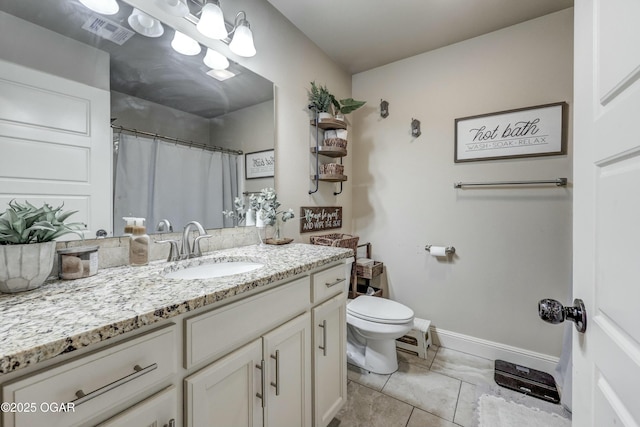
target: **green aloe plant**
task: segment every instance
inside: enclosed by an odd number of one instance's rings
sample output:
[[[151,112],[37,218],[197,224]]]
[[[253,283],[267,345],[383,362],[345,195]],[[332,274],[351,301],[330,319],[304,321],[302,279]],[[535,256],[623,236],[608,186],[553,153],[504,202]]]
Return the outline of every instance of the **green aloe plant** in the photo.
[[[22,204],[12,200],[5,212],[0,215],[0,245],[24,244],[49,242],[59,237],[73,232],[83,238],[83,234],[79,231],[87,227],[82,223],[63,223],[66,219],[77,211],[62,212],[62,205],[54,209],[45,202],[42,207],[38,208],[26,201]]]

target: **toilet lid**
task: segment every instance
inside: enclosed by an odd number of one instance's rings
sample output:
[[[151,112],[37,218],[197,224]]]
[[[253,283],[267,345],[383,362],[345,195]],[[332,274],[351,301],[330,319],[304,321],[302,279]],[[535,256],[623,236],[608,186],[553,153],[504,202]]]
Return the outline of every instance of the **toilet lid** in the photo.
[[[412,320],[414,316],[414,312],[409,308],[397,302],[383,298],[365,295],[357,297],[347,305],[347,312],[351,315],[361,319],[379,323],[392,324],[401,324],[406,323]]]

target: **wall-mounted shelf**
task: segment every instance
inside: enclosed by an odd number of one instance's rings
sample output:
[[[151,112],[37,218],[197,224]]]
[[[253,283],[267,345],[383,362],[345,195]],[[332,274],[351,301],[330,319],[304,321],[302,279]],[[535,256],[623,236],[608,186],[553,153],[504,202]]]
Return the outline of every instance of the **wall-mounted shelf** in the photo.
[[[309,191],[309,195],[318,191],[320,181],[340,183],[340,191],[334,191],[334,195],[342,194],[343,188],[342,183],[347,180],[347,176],[340,174],[325,174],[319,173],[321,169],[321,164],[319,158],[321,156],[340,159],[340,164],[342,164],[342,158],[347,155],[346,142],[346,140],[336,139],[339,144],[333,145],[323,145],[320,143],[321,135],[320,130],[324,131],[329,130],[347,129],[347,124],[343,121],[331,118],[320,120],[316,111],[316,119],[310,121],[310,125],[316,127],[315,145],[309,148],[315,159],[315,173],[311,175],[311,180],[315,182],[315,189]],[[333,143],[337,142],[332,139],[331,142]],[[342,166],[339,171],[342,172]]]
[[[342,182],[347,181],[348,177],[346,175],[328,174],[321,174],[317,175],[312,175],[310,179],[315,180],[316,176],[319,181],[336,182]]]
[[[318,126],[319,128],[324,130],[329,129],[347,129],[347,124],[343,121],[338,120],[334,119],[324,119],[319,121],[318,122]],[[310,123],[312,126],[316,126],[316,121],[312,119]]]
[[[311,153],[317,153],[324,156],[335,158],[343,157],[347,155],[347,149],[339,147],[320,145],[316,147],[311,147]]]

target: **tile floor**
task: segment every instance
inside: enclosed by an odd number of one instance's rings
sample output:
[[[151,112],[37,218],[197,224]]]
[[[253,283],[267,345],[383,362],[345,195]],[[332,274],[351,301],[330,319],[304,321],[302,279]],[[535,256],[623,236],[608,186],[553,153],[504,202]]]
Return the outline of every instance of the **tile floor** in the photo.
[[[328,426],[331,427],[474,427],[473,413],[476,396],[476,386],[483,384],[495,384],[493,378],[495,362],[449,349],[432,346],[429,350],[427,359],[422,359],[410,354],[398,351],[399,370],[391,375],[380,375],[367,372],[348,364],[347,403]]]

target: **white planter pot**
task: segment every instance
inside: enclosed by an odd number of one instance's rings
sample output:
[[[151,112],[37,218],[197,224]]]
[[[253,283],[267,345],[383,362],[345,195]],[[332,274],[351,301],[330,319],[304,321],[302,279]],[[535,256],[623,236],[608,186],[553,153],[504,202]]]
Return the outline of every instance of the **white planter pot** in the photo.
[[[330,113],[323,112],[319,112],[321,113],[318,113],[318,118],[320,121],[330,119],[334,118],[333,117]]]
[[[17,245],[0,245],[0,292],[13,293],[31,290],[40,287],[50,274],[52,270],[56,252],[56,241],[50,242]]]

